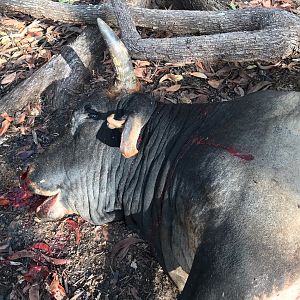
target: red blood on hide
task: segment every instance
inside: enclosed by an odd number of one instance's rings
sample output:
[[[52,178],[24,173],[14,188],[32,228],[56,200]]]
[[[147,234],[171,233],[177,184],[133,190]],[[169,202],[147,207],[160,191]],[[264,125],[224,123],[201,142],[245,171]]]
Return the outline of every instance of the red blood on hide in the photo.
[[[211,142],[207,139],[205,139],[201,137],[194,137],[191,142],[192,144],[201,145],[205,145],[211,147],[224,149],[225,150],[233,156],[235,156],[241,159],[248,161],[250,161],[254,159],[254,156],[250,154],[243,154],[233,147],[220,144]]]

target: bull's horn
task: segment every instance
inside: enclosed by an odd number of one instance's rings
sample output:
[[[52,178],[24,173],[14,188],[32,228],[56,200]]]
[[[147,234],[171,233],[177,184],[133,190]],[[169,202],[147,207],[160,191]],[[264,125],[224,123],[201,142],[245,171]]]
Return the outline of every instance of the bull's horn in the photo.
[[[117,74],[116,81],[116,85],[118,89],[127,91],[128,92],[133,92],[138,90],[138,83],[133,68],[131,59],[127,50],[125,46],[121,40],[117,36],[111,28],[101,19],[97,17],[97,23],[100,31],[107,45]]]

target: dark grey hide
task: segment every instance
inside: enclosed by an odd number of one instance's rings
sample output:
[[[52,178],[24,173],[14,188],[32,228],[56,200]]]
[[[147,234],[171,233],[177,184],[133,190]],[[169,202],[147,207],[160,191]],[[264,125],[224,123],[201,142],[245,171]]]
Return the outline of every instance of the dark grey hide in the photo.
[[[268,91],[249,95],[233,102],[197,105],[171,105],[157,104],[140,136],[138,156],[126,160],[119,152],[120,131],[108,129],[105,118],[116,110],[116,103],[109,102],[103,97],[95,94],[75,113],[70,131],[40,157],[30,172],[33,188],[41,193],[58,194],[58,199],[63,206],[95,224],[101,224],[125,218],[126,223],[140,232],[152,245],[161,264],[181,289],[190,274],[180,299],[280,299],[297,300],[300,296],[300,92],[274,92]],[[150,102],[150,97],[142,94],[127,96],[124,103],[139,99]]]

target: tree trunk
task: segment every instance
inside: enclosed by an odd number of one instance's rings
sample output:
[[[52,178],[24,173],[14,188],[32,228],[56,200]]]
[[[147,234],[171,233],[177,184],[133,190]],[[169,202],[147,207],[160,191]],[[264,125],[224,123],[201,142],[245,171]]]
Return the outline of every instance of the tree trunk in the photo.
[[[112,0],[112,1],[122,34],[122,38],[132,57],[141,59],[177,61],[194,60],[217,61],[250,61],[257,60],[270,61],[299,55],[300,49],[300,18],[284,11],[264,9],[253,9],[222,12],[223,15],[219,15],[219,32],[223,30],[231,22],[232,28],[235,32],[227,33],[222,33],[204,36],[167,38],[157,39],[142,39],[137,32],[128,7],[122,0]],[[206,28],[207,32],[211,24],[207,24]],[[209,33],[215,33],[213,30]],[[249,30],[246,34],[245,30]]]
[[[228,7],[230,1],[226,0],[175,0],[176,3],[179,8],[181,8],[189,10],[211,10],[209,11],[218,10],[223,10],[228,9],[229,5]]]
[[[150,0],[128,0],[126,1],[129,5],[133,6],[138,7],[150,8],[151,6],[152,1]]]
[[[8,94],[1,98],[0,103],[0,112],[14,113],[16,111],[21,109],[30,102],[38,101],[41,97],[46,96],[52,100],[51,103],[54,110],[62,107],[68,102],[69,98],[80,93],[84,84],[88,82],[90,78],[91,72],[99,61],[99,57],[103,52],[105,46],[104,41],[100,38],[99,33],[97,39],[94,38],[98,31],[96,27],[89,27],[72,44],[67,46],[62,50],[61,54],[54,57],[47,63],[40,68]]]

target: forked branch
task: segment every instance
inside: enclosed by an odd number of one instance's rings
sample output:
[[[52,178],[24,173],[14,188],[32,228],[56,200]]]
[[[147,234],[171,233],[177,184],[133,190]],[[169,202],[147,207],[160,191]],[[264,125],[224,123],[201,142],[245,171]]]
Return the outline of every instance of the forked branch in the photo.
[[[235,11],[235,16],[240,15],[240,20],[244,20],[244,26],[240,21],[235,32],[229,32],[223,33],[224,28],[220,28],[218,33],[213,32],[209,35],[153,39],[142,39],[136,30],[127,5],[124,0],[112,0],[112,2],[122,35],[122,39],[133,58],[143,59],[173,61],[192,60],[219,61],[251,61],[256,60],[271,61],[288,57],[298,56],[300,51],[300,18],[284,11],[263,9],[247,10],[239,10]],[[230,19],[231,12],[222,12],[221,19]]]

